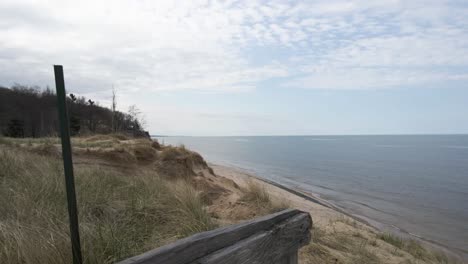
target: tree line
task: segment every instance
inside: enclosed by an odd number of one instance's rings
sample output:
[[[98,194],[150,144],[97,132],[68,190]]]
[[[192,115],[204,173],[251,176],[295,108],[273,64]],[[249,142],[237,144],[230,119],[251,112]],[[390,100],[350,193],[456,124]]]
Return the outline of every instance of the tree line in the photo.
[[[57,110],[56,93],[49,88],[43,89],[37,86],[28,86],[16,84],[9,88],[4,87],[0,87],[0,131],[4,136],[15,137],[37,137],[54,136],[59,134],[59,124]],[[149,136],[148,132],[144,131],[144,122],[136,106],[130,107],[127,113],[116,110],[115,92],[114,91],[112,109],[101,106],[93,100],[72,94],[67,95],[67,103],[69,114],[69,122],[72,135],[76,135],[118,133],[130,134],[138,137],[145,136]]]

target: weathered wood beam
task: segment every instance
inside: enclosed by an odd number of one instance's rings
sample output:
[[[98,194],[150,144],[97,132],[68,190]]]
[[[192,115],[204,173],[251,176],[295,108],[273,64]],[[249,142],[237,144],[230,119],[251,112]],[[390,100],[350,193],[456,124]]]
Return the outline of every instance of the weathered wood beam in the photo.
[[[311,219],[308,213],[301,213],[286,220],[274,227],[270,230],[258,232],[258,233],[229,247],[217,251],[191,264],[216,264],[220,263],[227,264],[244,264],[251,263],[262,264],[279,263],[283,264],[290,260],[291,255],[297,252],[300,247],[309,243],[310,239],[310,234],[309,229],[311,225]]]
[[[250,245],[262,250],[272,247],[281,250],[281,254],[272,252],[273,256],[267,259],[278,259],[294,253],[300,246],[309,241],[310,235],[311,220],[309,214],[293,209],[289,209],[280,212],[235,225],[219,228],[214,230],[196,234],[187,238],[182,239],[170,244],[147,252],[118,263],[121,264],[154,264],[158,263],[171,264],[206,263],[242,263],[244,262],[225,262],[224,258],[222,262],[212,262],[217,259],[222,255],[228,256],[234,261],[235,256],[242,256],[241,251],[238,244]],[[250,251],[257,258],[263,255]],[[246,262],[245,263],[273,263],[275,262]]]

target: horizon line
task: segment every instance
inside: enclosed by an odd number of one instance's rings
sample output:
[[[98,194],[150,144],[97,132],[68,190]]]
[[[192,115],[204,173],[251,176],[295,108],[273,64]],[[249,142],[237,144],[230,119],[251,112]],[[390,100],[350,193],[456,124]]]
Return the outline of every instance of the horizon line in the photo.
[[[154,135],[150,134],[150,137],[291,137],[320,136],[325,136],[323,137],[330,136],[455,136],[468,135],[468,132],[464,132],[460,133],[410,133],[404,134],[406,133],[396,134],[355,134],[296,134],[298,135],[292,134],[286,134],[264,135]]]

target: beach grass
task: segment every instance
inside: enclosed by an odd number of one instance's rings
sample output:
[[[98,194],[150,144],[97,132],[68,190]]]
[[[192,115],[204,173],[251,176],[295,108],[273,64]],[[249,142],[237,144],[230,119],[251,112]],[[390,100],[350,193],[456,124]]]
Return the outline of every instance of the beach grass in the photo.
[[[312,243],[304,247],[299,253],[304,264],[333,263],[348,263],[352,264],[365,263],[372,263],[376,264],[385,263],[405,263],[409,264],[416,263],[434,263],[453,264],[460,262],[440,251],[427,249],[418,241],[411,239],[407,239],[388,233],[376,233],[361,226],[355,221],[350,218],[343,217],[338,218],[324,226],[313,226],[311,233]]]
[[[266,189],[261,185],[252,180],[251,180],[247,182],[247,183],[242,200],[256,203],[260,206],[271,206],[272,201],[270,195]]]
[[[449,256],[443,252],[435,249],[429,250],[425,247],[418,241],[414,239],[406,239],[394,234],[386,233],[380,233],[376,235],[378,238],[394,246],[394,247],[412,255],[415,259],[428,261],[432,263],[446,263],[444,264],[453,263],[459,263],[455,258]]]
[[[325,263],[349,263],[353,264],[364,263],[371,263],[375,264],[384,263],[377,255],[374,251],[368,240],[362,236],[354,236],[345,232],[327,231],[326,229],[319,227],[313,227],[311,232],[312,242],[303,249],[301,250],[302,258],[306,264]]]
[[[86,166],[75,166],[76,187],[84,263],[111,263],[146,251],[191,234],[215,228],[216,226],[206,212],[199,194],[189,183],[182,181],[166,181],[154,173],[134,171],[130,176],[108,167],[104,168],[96,165]],[[0,151],[0,258],[2,263],[71,263],[68,221],[63,171],[60,159],[49,155],[41,155],[2,144]]]
[[[397,248],[401,249],[403,248],[405,244],[403,239],[401,237],[388,233],[382,233],[377,235],[378,238],[396,247]]]
[[[261,184],[253,180],[248,180],[244,189],[243,190],[243,194],[239,201],[252,205],[256,210],[258,215],[262,215],[277,212],[291,207],[291,206],[286,199],[278,200],[274,200],[271,196],[267,189]]]

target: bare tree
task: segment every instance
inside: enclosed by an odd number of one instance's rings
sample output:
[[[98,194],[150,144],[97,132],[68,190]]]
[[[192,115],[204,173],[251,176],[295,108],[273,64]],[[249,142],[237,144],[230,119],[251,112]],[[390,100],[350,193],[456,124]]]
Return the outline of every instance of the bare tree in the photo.
[[[130,105],[128,109],[128,113],[131,122],[135,122],[137,123],[139,122],[139,118],[141,114],[141,112],[137,106],[135,105]]]
[[[128,113],[130,120],[129,120],[134,134],[135,136],[141,132],[142,131],[143,131],[145,124],[146,123],[143,115],[139,108],[135,105],[131,105],[128,110]]]

